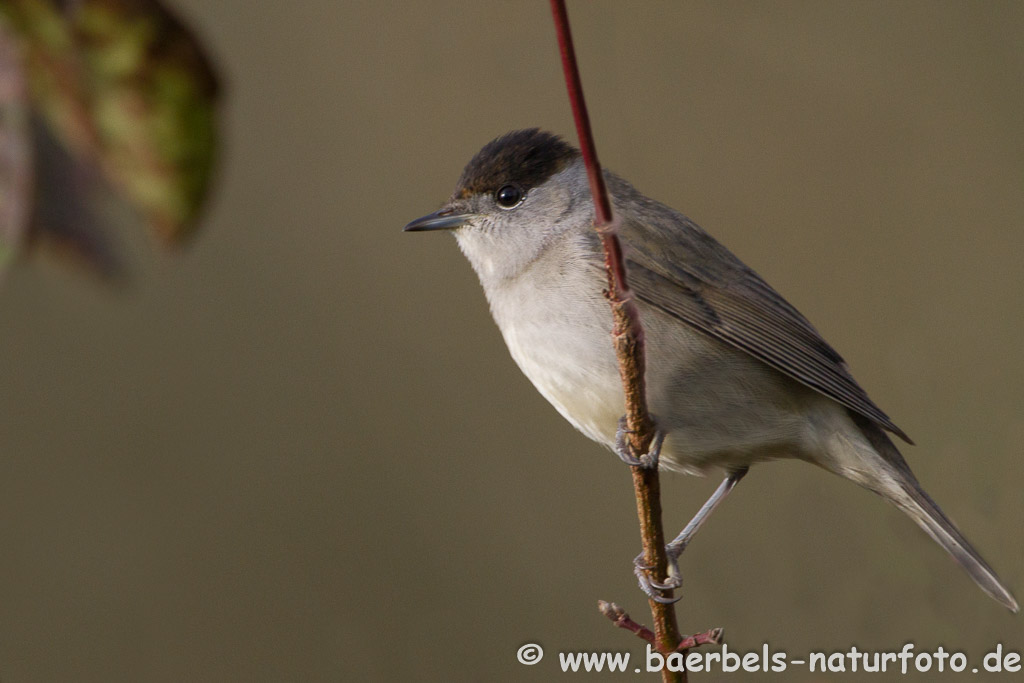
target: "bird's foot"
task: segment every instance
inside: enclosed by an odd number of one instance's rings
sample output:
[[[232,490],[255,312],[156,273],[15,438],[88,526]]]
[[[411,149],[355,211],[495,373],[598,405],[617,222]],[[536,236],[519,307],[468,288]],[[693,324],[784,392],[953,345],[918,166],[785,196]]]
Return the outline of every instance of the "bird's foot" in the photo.
[[[627,429],[627,419],[624,415],[618,422],[615,443],[615,450],[620,459],[627,464],[634,467],[640,467],[646,469],[657,469],[661,449],[665,436],[660,430],[656,432],[647,453],[636,456],[628,437],[631,431]]]
[[[662,604],[672,604],[680,600],[682,596],[676,597],[668,597],[661,595],[660,591],[669,591],[682,586],[682,580],[677,563],[678,555],[674,555],[670,547],[666,545],[666,551],[668,558],[667,576],[664,582],[653,579],[650,574],[653,567],[646,563],[642,553],[634,559],[634,573],[638,580],[640,589],[651,599]]]

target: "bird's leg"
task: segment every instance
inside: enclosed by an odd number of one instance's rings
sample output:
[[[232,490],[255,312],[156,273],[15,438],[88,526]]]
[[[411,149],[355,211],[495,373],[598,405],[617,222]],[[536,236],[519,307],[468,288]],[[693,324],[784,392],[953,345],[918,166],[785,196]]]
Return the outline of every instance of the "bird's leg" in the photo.
[[[652,580],[648,573],[651,568],[643,563],[643,553],[634,560],[635,571],[642,591],[657,602],[675,602],[678,598],[670,600],[659,595],[654,591],[678,588],[681,584],[681,575],[678,565],[678,558],[714,510],[727,496],[748,471],[749,467],[742,467],[731,472],[675,539],[665,546],[668,561],[667,580],[663,583]]]
[[[622,416],[619,420],[616,433],[615,450],[620,459],[627,464],[634,467],[641,467],[645,469],[657,469],[661,449],[665,436],[660,430],[656,432],[647,453],[638,457],[633,454],[633,450],[628,438],[627,420],[626,416]]]

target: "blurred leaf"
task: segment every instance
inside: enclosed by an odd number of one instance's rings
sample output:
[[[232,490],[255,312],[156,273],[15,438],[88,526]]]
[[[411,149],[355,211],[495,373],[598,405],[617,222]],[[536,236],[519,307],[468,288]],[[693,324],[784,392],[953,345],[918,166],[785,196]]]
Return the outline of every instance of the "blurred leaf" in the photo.
[[[13,34],[0,23],[0,272],[23,244],[28,225],[30,193],[32,182],[32,154],[28,107],[20,53]]]
[[[216,79],[197,42],[183,25],[154,0],[8,0],[0,5],[0,11],[22,36],[32,101],[55,137],[69,149],[83,168],[95,163],[107,180],[137,207],[158,236],[170,245],[181,241],[191,233],[209,185],[216,150]]]
[[[33,212],[30,236],[31,246],[43,246],[108,281],[120,280],[125,274],[125,266],[110,235],[110,227],[127,222],[138,223],[138,219],[125,221],[124,217],[131,211],[106,180],[98,167],[85,158],[73,155],[57,140],[38,117],[33,117],[31,126],[36,170],[33,196]]]

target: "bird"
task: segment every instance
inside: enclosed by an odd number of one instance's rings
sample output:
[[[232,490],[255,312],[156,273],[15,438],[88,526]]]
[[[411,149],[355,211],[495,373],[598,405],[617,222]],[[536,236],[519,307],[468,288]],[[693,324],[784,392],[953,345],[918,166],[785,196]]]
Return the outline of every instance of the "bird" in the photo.
[[[451,231],[480,281],[492,315],[515,362],[538,390],[568,422],[589,438],[612,449],[633,466],[654,466],[691,475],[723,470],[727,477],[695,518],[668,547],[672,575],[666,583],[641,578],[641,587],[654,598],[658,590],[679,585],[676,559],[711,513],[752,466],[781,458],[809,462],[880,495],[906,514],[959,563],[984,592],[1016,614],[1019,604],[992,569],[923,489],[889,435],[914,443],[870,398],[853,377],[845,362],[805,317],[753,270],[687,216],[644,195],[615,173],[603,171],[623,252],[628,281],[645,337],[647,403],[657,427],[657,450],[642,460],[629,453],[623,442],[624,393],[610,336],[612,317],[604,292],[606,281],[601,240],[594,228],[594,209],[584,161],[578,149],[555,134],[534,128],[509,132],[487,143],[466,165],[451,196],[439,210],[406,224],[405,232]]]

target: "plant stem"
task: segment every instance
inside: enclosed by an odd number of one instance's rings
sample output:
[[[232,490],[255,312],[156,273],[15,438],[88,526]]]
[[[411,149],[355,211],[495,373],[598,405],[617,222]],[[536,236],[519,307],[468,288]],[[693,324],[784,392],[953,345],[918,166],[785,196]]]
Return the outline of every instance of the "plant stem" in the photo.
[[[634,453],[645,453],[653,440],[656,427],[649,414],[646,401],[643,333],[638,313],[630,293],[610,201],[594,144],[577,64],[564,0],[550,0],[559,44],[565,78],[595,207],[595,229],[600,236],[605,255],[605,265],[608,283],[606,295],[613,313],[612,335],[624,389],[629,441]],[[656,468],[632,467],[632,474],[644,551],[644,560],[656,580],[663,581],[668,573],[661,513],[659,476]],[[650,600],[656,645],[663,652],[673,652],[681,641],[673,605]],[[662,680],[666,683],[686,681],[686,673],[662,670]]]

